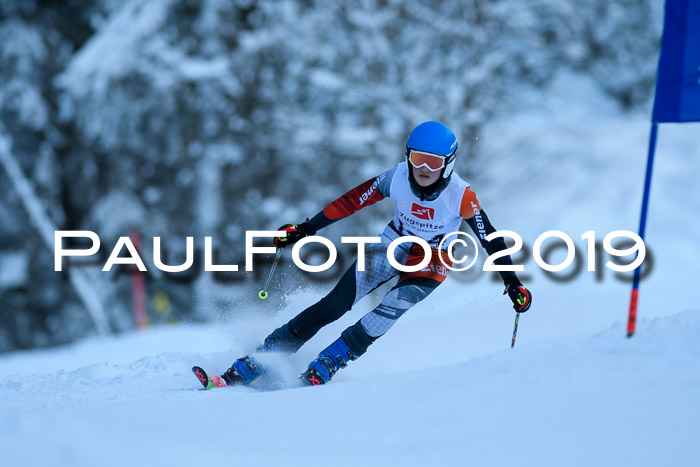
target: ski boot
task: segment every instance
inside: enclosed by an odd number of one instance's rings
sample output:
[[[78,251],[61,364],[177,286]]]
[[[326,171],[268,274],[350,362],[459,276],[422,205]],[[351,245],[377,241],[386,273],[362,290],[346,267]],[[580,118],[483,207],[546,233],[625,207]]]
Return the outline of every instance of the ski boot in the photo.
[[[235,361],[231,367],[221,376],[228,385],[241,384],[250,384],[264,374],[264,368],[249,355]],[[287,325],[283,325],[265,338],[264,343],[256,348],[256,352],[262,353],[273,352],[286,353],[290,354],[296,352],[304,342],[289,331]]]
[[[250,356],[246,356],[235,361],[233,364],[221,377],[229,386],[239,384],[250,384],[262,375],[262,369]]]
[[[340,369],[346,367],[348,361],[355,360],[357,357],[348,346],[342,336],[321,352],[316,359],[309,364],[308,368],[300,377],[307,385],[319,385],[328,383],[336,372]]]

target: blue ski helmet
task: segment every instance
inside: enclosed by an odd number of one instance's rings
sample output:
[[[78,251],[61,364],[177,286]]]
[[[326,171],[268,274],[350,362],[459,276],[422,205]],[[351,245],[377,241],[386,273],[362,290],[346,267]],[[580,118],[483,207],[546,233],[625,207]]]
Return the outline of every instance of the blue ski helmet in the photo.
[[[453,170],[458,148],[458,143],[455,135],[449,127],[442,123],[437,121],[427,121],[417,126],[409,135],[406,145],[406,151],[407,163],[410,155],[411,150],[417,150],[445,157],[445,166],[442,172],[442,179],[448,179]]]

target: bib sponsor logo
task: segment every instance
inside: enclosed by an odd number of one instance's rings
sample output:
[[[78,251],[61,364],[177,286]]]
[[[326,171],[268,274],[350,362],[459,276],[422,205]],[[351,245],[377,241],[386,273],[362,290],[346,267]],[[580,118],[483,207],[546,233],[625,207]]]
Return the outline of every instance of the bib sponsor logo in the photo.
[[[432,263],[430,263],[430,264],[421,270],[421,272],[435,273],[446,277],[448,274],[448,268],[443,265]]]
[[[427,220],[434,220],[434,209],[432,208],[423,207],[415,203],[413,203],[411,210],[411,214],[417,218]]]

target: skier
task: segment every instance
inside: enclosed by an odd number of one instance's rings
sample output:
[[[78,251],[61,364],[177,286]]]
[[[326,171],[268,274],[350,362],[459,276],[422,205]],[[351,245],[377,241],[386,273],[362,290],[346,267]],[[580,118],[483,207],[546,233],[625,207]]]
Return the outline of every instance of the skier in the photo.
[[[257,351],[294,353],[326,325],[338,319],[367,294],[397,275],[399,281],[384,297],[380,304],[343,332],[337,340],[320,352],[301,376],[302,380],[313,385],[328,383],[336,372],[365,353],[373,342],[388,331],[398,318],[414,305],[426,297],[446,279],[448,269],[443,264],[452,265],[446,251],[437,249],[444,235],[458,230],[463,218],[474,232],[489,255],[507,248],[502,237],[487,242],[484,238],[495,230],[468,184],[453,171],[459,145],[454,134],[444,123],[429,121],[419,125],[410,133],[406,145],[406,161],[349,191],[311,218],[297,225],[286,224],[278,229],[286,232],[286,236],[274,239],[275,246],[283,248],[311,235],[329,225],[387,197],[394,199],[396,213],[381,235],[381,243],[365,245],[365,270],[359,271],[356,262],[347,270],[330,293],[267,336]],[[387,248],[394,239],[408,235],[423,238],[432,248],[430,264],[418,272],[401,272],[391,266],[387,258]],[[246,356],[234,362],[222,376],[227,384],[248,384],[258,378],[263,370],[252,357]],[[500,272],[507,293],[517,312],[525,312],[530,308],[532,300],[531,292],[523,286],[514,272]],[[418,244],[407,242],[399,245],[393,254],[399,263],[409,266],[418,265],[424,257],[424,250]],[[494,263],[512,265],[511,257],[503,256]]]

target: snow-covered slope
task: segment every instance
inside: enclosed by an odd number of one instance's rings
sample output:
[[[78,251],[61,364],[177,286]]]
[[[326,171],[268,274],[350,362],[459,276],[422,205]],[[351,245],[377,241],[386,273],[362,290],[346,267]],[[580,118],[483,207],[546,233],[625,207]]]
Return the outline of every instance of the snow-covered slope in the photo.
[[[621,324],[598,333],[519,346],[472,358],[451,356],[458,363],[444,364],[439,349],[425,350],[433,367],[394,371],[391,349],[383,349],[383,364],[366,359],[356,361],[330,385],[263,392],[245,387],[203,392],[188,367],[195,362],[216,366],[231,359],[222,349],[222,332],[214,326],[182,326],[81,343],[58,351],[40,351],[3,357],[0,361],[0,437],[3,447],[3,465],[44,466],[111,465],[197,465],[202,462],[237,465],[440,465],[650,465],[695,465],[695,449],[698,437],[700,362],[696,338],[700,330],[700,313],[688,312],[642,322],[647,332],[628,341],[620,336],[625,332]],[[423,319],[407,323],[400,333],[421,341]],[[289,363],[286,370],[290,379],[302,366]],[[468,327],[467,315],[454,325]]]

